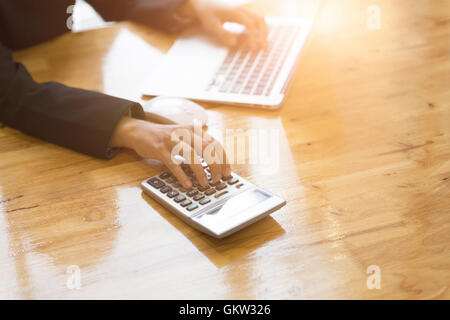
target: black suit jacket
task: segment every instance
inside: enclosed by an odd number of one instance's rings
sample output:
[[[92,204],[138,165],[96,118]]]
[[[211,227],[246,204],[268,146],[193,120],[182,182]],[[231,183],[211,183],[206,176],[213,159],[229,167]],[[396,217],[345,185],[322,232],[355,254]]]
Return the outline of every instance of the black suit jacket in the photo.
[[[94,156],[104,158],[110,158],[117,152],[108,148],[109,141],[121,117],[131,111],[133,117],[144,118],[142,107],[137,103],[92,91],[68,87],[57,82],[36,83],[22,64],[14,62],[10,51],[27,47],[52,38],[68,31],[66,23],[69,16],[66,9],[75,2],[71,0],[0,0],[0,121],[4,124],[45,140]],[[173,12],[182,0],[87,0],[104,19],[110,21],[131,20],[170,31],[177,31],[184,26],[173,18]]]

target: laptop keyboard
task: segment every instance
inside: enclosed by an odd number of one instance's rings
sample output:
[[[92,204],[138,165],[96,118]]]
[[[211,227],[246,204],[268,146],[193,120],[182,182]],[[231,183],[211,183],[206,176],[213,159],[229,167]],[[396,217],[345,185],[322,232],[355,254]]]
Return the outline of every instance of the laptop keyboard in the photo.
[[[277,24],[268,25],[269,29],[267,43],[265,48],[258,52],[252,52],[247,50],[241,49],[230,51],[206,89],[208,92],[214,92],[262,96],[270,96],[278,76],[281,71],[285,61],[300,31],[300,26]]]

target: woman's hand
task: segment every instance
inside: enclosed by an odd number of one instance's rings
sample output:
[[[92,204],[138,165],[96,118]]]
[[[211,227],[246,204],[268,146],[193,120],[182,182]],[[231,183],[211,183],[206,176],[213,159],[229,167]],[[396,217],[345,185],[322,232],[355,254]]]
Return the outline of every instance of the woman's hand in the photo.
[[[202,186],[206,186],[209,182],[199,160],[201,156],[208,164],[211,170],[211,177],[214,183],[219,181],[221,177],[229,176],[231,173],[230,165],[226,163],[226,156],[222,146],[215,140],[200,128],[195,131],[193,126],[168,125],[161,125],[128,117],[124,117],[120,122],[115,131],[110,143],[110,147],[124,147],[132,149],[139,155],[144,158],[149,158],[161,160],[184,187],[188,189],[192,188],[192,182],[177,162],[174,156],[180,149],[184,152],[183,156],[187,161],[197,180]]]
[[[241,8],[212,0],[187,0],[179,9],[177,13],[183,17],[195,19],[202,25],[204,29],[220,39],[224,43],[232,48],[238,44],[238,36],[229,32],[222,27],[225,22],[235,22],[245,26],[247,31],[248,45],[252,51],[264,46],[267,36],[267,27],[264,18],[258,15]]]

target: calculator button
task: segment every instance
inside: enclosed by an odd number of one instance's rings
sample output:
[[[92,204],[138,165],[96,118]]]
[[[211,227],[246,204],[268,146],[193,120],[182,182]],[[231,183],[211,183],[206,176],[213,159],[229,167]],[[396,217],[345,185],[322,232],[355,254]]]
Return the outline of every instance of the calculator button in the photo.
[[[215,198],[218,198],[228,193],[228,191],[224,191],[215,195]]]
[[[209,195],[208,196],[213,194],[217,191],[214,189],[210,189],[206,191],[205,190],[205,195]]]
[[[179,191],[183,193],[186,193],[187,191],[188,190],[182,187],[181,187],[177,189],[179,190]]]
[[[171,191],[166,195],[171,198],[175,197],[179,195],[179,192],[175,190]]]
[[[227,182],[229,183],[227,184],[231,185],[235,184],[240,181],[236,178],[233,178]]]
[[[177,181],[177,179],[176,178],[172,176],[173,177],[168,178],[166,181],[166,182],[171,184]]]
[[[204,205],[212,201],[210,200],[212,199],[206,198],[204,199],[203,199],[200,201],[198,202],[202,205]]]
[[[166,193],[172,190],[172,188],[168,186],[166,186],[162,188],[159,190],[163,193]]]
[[[165,179],[171,177],[171,173],[167,172],[163,172],[159,177],[162,179]]]
[[[187,199],[186,198],[184,195],[179,195],[175,197],[174,200],[174,201],[178,203],[183,201]]]
[[[237,185],[236,184],[236,188],[240,189],[243,185],[244,187],[244,185],[245,184],[241,183]]]
[[[220,180],[216,182],[210,182],[210,186],[214,187],[218,185],[219,183],[220,185]]]
[[[216,186],[216,190],[220,191],[221,190],[225,189],[227,186],[225,183],[221,183]]]
[[[152,178],[147,181],[151,186],[152,186],[157,189],[161,188],[161,187],[165,186],[165,183],[160,180],[157,178]]]
[[[197,201],[203,199],[205,196],[203,194],[199,194],[195,196],[194,195],[193,200]]]
[[[198,188],[199,191],[203,192],[209,189],[210,188],[208,184],[207,186],[201,187]]]
[[[192,201],[188,199],[187,199],[179,204],[183,207],[189,206],[188,205],[192,204]]]
[[[191,191],[187,192],[187,196],[192,197],[198,194],[199,192],[200,191],[193,189],[195,190],[189,190]]]
[[[232,178],[234,177],[232,175],[228,175],[230,176],[222,177],[223,182],[224,181],[226,181],[231,179]]]
[[[192,211],[196,209],[197,207],[198,209],[198,205],[197,204],[193,204],[186,208],[188,211]]]
[[[178,182],[176,182],[172,184],[174,186],[172,187],[179,188],[181,187],[181,184]]]

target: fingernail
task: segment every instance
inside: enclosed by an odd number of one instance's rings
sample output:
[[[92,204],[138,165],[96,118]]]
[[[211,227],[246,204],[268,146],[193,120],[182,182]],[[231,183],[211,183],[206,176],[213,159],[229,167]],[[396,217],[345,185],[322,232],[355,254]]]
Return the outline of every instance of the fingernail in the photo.
[[[193,188],[192,187],[192,182],[188,179],[183,182],[183,186],[187,189]]]

